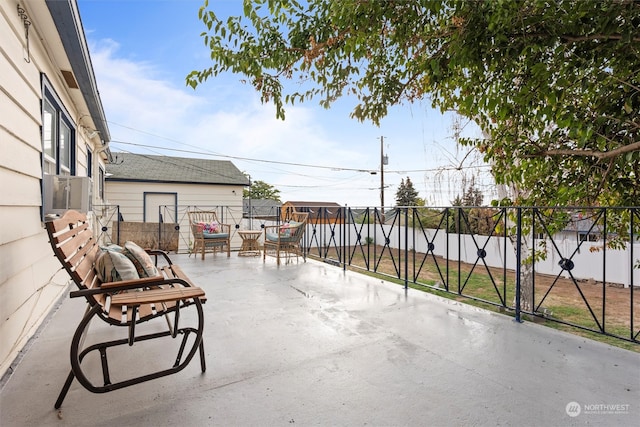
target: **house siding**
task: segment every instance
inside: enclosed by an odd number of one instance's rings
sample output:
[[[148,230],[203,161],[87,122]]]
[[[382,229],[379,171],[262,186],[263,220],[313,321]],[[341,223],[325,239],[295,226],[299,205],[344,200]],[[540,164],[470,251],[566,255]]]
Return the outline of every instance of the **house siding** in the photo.
[[[143,196],[145,192],[168,193],[174,193],[178,194],[177,201],[178,207],[196,206],[202,209],[211,208],[218,206],[238,210],[240,218],[242,214],[242,192],[243,186],[229,186],[182,184],[162,183],[113,182],[108,180],[105,191],[106,197],[110,205],[119,205],[121,213],[126,221],[135,221],[142,222],[144,218]]]
[[[0,2],[0,219],[3,225],[0,229],[0,377],[5,374],[21,350],[43,321],[67,288],[68,275],[61,271],[59,262],[54,258],[43,226],[41,213],[42,195],[41,185],[42,173],[41,105],[42,95],[42,75],[46,76],[76,127],[76,175],[87,176],[86,147],[91,144],[78,129],[80,119],[87,107],[74,105],[74,98],[69,92],[51,58],[55,56],[49,49],[57,49],[58,56],[62,51],[59,38],[53,36],[55,27],[44,2],[20,2],[10,0]],[[29,30],[29,55],[27,59],[24,24],[17,12],[18,3],[24,9],[31,23]],[[76,94],[75,99],[83,99]]]

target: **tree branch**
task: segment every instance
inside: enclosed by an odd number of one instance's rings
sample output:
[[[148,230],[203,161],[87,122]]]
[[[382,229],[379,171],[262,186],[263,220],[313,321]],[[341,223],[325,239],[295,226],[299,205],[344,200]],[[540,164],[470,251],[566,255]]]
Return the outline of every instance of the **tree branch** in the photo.
[[[609,175],[612,170],[615,163],[615,158],[611,158],[608,163],[606,170],[599,181],[598,186],[598,187],[594,193],[590,196],[589,197],[591,198],[592,202],[597,199],[598,195],[600,194],[604,187],[606,182]]]
[[[599,34],[595,34],[587,36],[564,35],[558,36],[563,40],[571,42],[593,41],[598,40],[606,41],[613,40],[622,40],[622,35],[614,34],[615,35]],[[631,40],[635,42],[640,42],[640,37],[632,37]]]
[[[551,156],[571,156],[594,157],[598,159],[610,159],[629,152],[640,151],[640,141],[638,141],[615,149],[610,151],[584,150],[561,149],[549,150],[545,150],[538,153],[536,155],[528,156],[526,157]]]

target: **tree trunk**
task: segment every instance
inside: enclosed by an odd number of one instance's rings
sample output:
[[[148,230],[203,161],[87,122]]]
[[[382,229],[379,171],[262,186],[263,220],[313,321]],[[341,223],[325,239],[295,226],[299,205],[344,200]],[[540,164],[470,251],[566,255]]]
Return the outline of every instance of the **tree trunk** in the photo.
[[[520,309],[526,312],[533,313],[535,306],[533,298],[533,265],[532,261],[533,257],[533,251],[529,244],[528,236],[521,235],[519,236],[515,233],[510,233],[509,238],[516,253],[520,244],[520,285],[519,289]],[[511,187],[509,192],[505,185],[498,185],[498,194],[501,199],[511,196],[515,199],[520,191],[517,188]],[[513,230],[516,224],[513,218],[507,215],[506,220],[508,229]],[[516,294],[513,301],[514,307],[517,303],[518,295]]]
[[[529,240],[524,236],[520,236],[520,242],[518,242],[518,236],[512,233],[509,237],[515,252],[519,243],[520,247],[520,285],[519,289],[520,293],[520,309],[526,312],[533,313],[534,307],[535,307],[533,297],[533,273],[532,252],[529,246]],[[518,295],[516,293],[513,303],[515,307]],[[513,221],[508,219],[508,223]]]

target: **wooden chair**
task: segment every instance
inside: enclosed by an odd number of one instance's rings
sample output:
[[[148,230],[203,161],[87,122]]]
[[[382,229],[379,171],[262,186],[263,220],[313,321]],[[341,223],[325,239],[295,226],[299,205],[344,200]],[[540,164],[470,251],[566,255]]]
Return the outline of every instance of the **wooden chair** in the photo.
[[[194,239],[192,253],[196,253],[200,252],[203,260],[205,259],[205,252],[210,251],[215,254],[218,251],[223,251],[226,247],[227,256],[230,256],[231,225],[221,223],[218,219],[216,211],[188,211],[189,223]]]
[[[206,370],[203,336],[204,317],[202,305],[206,299],[204,290],[193,285],[180,268],[162,251],[145,251],[129,241],[125,246],[140,264],[135,264],[131,258],[132,271],[118,271],[113,259],[118,259],[118,268],[122,268],[124,255],[113,255],[118,247],[110,247],[111,253],[99,247],[90,224],[85,215],[74,211],[68,211],[60,218],[45,223],[53,252],[78,288],[70,293],[70,297],[85,297],[88,307],[73,336],[70,349],[71,361],[71,370],[55,404],[55,409],[59,409],[75,377],[89,392],[104,393],[179,372],[187,366],[198,350],[202,373]],[[122,338],[109,334],[109,340],[84,347],[85,336],[88,332],[90,321],[97,318],[113,326],[122,327]],[[128,375],[132,358],[125,360],[114,368],[109,362],[107,349],[117,359],[125,354],[116,350],[120,346],[131,346],[136,349],[135,355],[142,364],[156,367],[154,372],[135,372],[133,376]],[[177,354],[168,355],[164,353],[148,354],[139,350],[146,350],[151,341],[157,339],[165,349],[172,341]],[[102,365],[102,381],[97,374],[89,375],[88,370]],[[129,275],[128,280],[114,281],[103,281],[100,277],[107,277],[106,271],[110,277],[120,278]],[[135,278],[142,269],[151,277]],[[137,326],[150,321],[142,334]],[[95,355],[86,363],[83,371],[83,359],[89,355]],[[167,359],[166,366],[160,366],[161,359]],[[158,259],[164,261],[166,265],[158,265]],[[108,268],[105,263],[107,258],[111,260]],[[102,363],[95,364],[96,359]]]
[[[285,257],[288,263],[291,256],[295,254],[297,262],[299,256],[303,256],[304,261],[306,262],[301,249],[301,240],[306,230],[308,213],[292,212],[289,220],[279,225],[265,227],[263,255],[263,263],[267,255],[276,257],[278,266],[280,262],[281,255]]]

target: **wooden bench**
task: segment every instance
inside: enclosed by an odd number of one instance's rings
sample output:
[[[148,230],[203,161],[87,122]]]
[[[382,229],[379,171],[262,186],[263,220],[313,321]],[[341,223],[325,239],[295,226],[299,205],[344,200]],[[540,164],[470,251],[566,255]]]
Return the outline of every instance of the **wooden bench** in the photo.
[[[205,301],[205,291],[194,285],[177,265],[173,264],[164,251],[146,251],[154,261],[158,275],[151,277],[102,283],[95,269],[96,260],[102,251],[93,234],[91,226],[85,215],[74,211],[67,211],[62,217],[45,223],[53,252],[78,288],[70,293],[70,297],[83,297],[87,299],[88,307],[74,334],[71,345],[71,370],[55,404],[55,409],[59,409],[75,377],[89,391],[96,393],[107,392],[179,372],[186,367],[199,350],[202,373],[206,370],[203,340],[204,315],[202,305]],[[133,346],[137,342],[163,338],[181,340],[176,355],[154,354],[154,358],[167,357],[168,367],[115,382],[111,380],[112,369],[109,365],[107,350],[122,345]],[[127,333],[120,339],[111,339],[83,348],[84,337],[87,332],[90,321],[96,317],[111,325],[122,327]],[[82,370],[82,360],[89,354],[97,354],[102,363],[102,384],[95,385]],[[155,319],[162,322],[162,327],[154,332],[136,335],[136,326]],[[195,311],[193,322],[181,322],[181,313],[183,309]],[[140,357],[149,358],[149,354],[140,354]],[[119,370],[126,370],[126,366],[119,366]],[[166,264],[158,267],[159,260]]]

